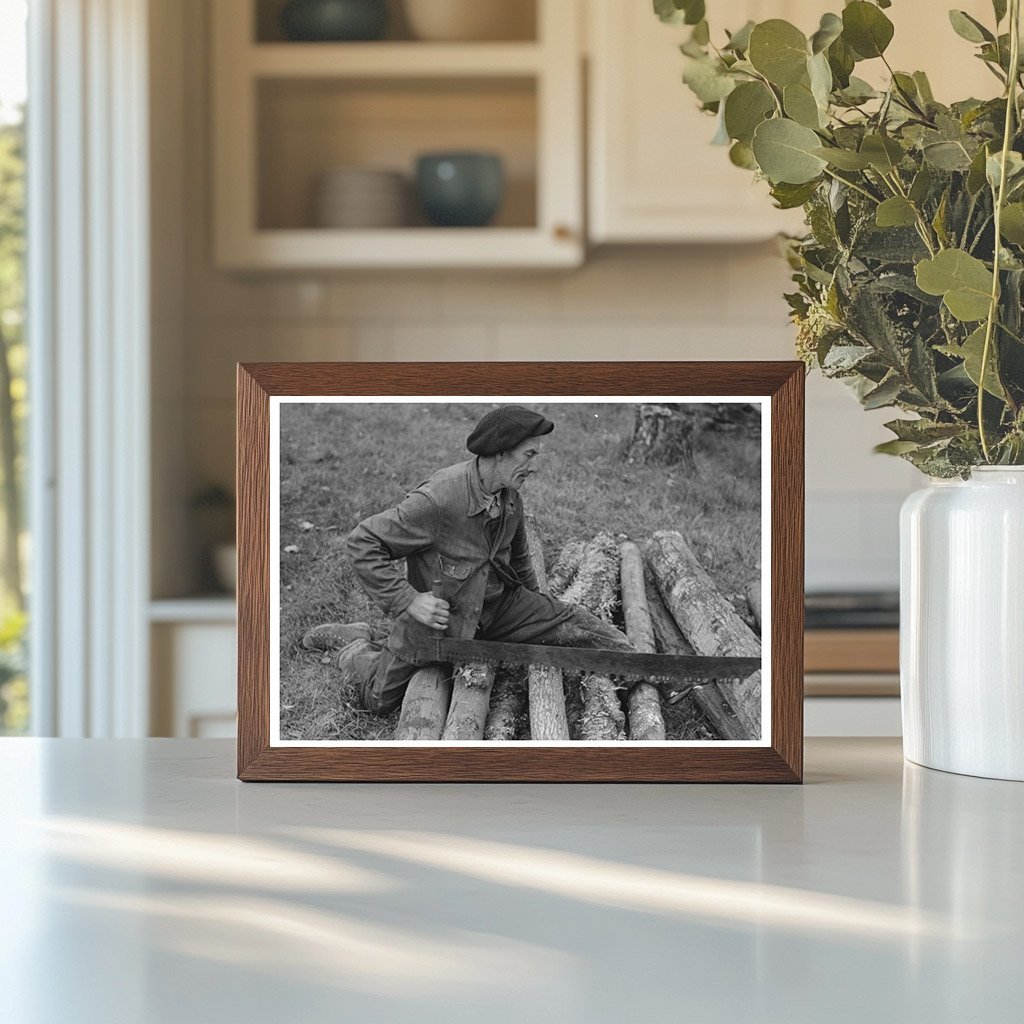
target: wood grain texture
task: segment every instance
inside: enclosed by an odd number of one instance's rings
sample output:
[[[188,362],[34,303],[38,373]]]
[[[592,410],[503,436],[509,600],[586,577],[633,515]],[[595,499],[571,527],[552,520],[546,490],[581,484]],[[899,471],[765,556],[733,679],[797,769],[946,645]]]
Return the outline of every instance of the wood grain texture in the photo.
[[[238,774],[245,781],[305,781],[772,782],[800,782],[802,777],[803,539],[803,365],[797,362],[504,363],[361,363],[243,364],[238,371],[239,705]],[[452,747],[414,746],[270,747],[269,442],[269,396],[486,395],[610,396],[770,396],[771,400],[771,747],[685,747],[618,744],[613,747],[481,744]]]
[[[653,625],[648,605],[645,584],[643,559],[639,548],[633,541],[620,544],[620,592],[626,633],[636,649],[644,653],[655,653],[656,645]],[[661,707],[660,690],[649,683],[641,682],[630,688],[627,699],[629,738],[635,740],[664,741],[666,733]]]
[[[810,629],[805,632],[804,672],[899,673],[899,634],[897,629]]]

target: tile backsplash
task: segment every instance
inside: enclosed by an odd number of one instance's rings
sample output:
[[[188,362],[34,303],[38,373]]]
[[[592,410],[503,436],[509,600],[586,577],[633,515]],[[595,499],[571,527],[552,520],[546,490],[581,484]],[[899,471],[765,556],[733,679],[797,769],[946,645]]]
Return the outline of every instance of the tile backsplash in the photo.
[[[373,360],[437,360],[792,359],[792,331],[781,296],[788,284],[787,268],[770,243],[757,247],[647,248],[595,253],[585,267],[571,272],[387,272],[315,277],[236,277],[215,272],[202,260],[192,261],[187,275],[185,331],[190,372],[185,376],[186,454],[196,484],[232,478],[235,361],[338,359]],[[895,587],[897,580],[897,524],[899,504],[916,483],[914,470],[898,460],[872,454],[871,446],[884,438],[886,413],[866,414],[840,384],[808,377],[807,426],[807,584],[814,589]]]

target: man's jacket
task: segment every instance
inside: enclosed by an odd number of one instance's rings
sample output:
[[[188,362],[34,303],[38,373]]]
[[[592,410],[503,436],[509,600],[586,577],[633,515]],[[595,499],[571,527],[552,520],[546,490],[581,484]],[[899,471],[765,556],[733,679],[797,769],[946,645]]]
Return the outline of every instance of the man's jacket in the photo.
[[[395,653],[410,660],[417,633],[430,630],[403,614],[419,592],[430,593],[434,579],[440,579],[443,598],[451,604],[448,636],[471,639],[476,633],[491,571],[508,585],[540,589],[530,560],[521,496],[514,489],[504,489],[495,496],[497,516],[488,513],[488,496],[482,491],[476,458],[442,469],[410,492],[398,506],[366,518],[348,535],[347,544],[352,566],[369,597],[398,620],[388,645]],[[396,561],[404,557],[407,564],[407,579]]]

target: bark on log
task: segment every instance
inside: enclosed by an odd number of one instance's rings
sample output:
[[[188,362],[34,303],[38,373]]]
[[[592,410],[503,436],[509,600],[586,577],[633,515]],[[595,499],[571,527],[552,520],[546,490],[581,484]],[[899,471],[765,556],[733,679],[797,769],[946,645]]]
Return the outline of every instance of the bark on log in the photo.
[[[417,671],[410,680],[403,702],[399,721],[394,734],[395,740],[412,740],[433,741],[441,738],[451,695],[451,680],[447,673],[435,666],[428,666]]]
[[[572,584],[562,597],[564,601],[581,605],[597,616],[609,622],[616,602],[616,586],[619,575],[619,554],[616,542],[609,533],[600,533],[587,543],[578,573]],[[625,738],[625,717],[620,706],[615,685],[609,677],[595,674],[584,677],[581,685],[584,701],[580,722],[580,735],[583,740],[619,740]]]
[[[528,672],[528,690],[530,733],[531,739],[545,741],[563,741],[571,739],[566,712],[562,670],[553,666],[531,666]],[[527,528],[532,564],[543,592],[550,592],[549,582],[545,569],[542,545],[531,520],[527,520]],[[579,543],[579,553],[582,557],[583,545],[578,542],[570,542],[563,549],[556,566],[561,562],[571,547]],[[569,561],[576,556],[570,554]]]
[[[519,670],[506,668],[498,671],[491,699],[491,705],[484,732],[484,740],[506,741],[513,740],[521,737],[524,731],[527,703],[525,683]]]
[[[490,705],[490,699],[496,671],[493,666],[481,664],[466,664],[457,667],[452,678],[452,691],[451,702],[441,738],[447,740],[479,740],[483,738]]]
[[[626,542],[620,546],[621,599],[627,635],[639,652],[655,653],[656,647],[654,631],[647,603],[642,555],[636,543]],[[627,702],[629,737],[634,740],[664,740],[666,735],[664,720],[662,716],[660,690],[646,681],[633,686],[628,695]]]
[[[667,607],[697,654],[729,656],[760,656],[761,641],[737,614],[728,600],[723,597],[691,551],[681,534],[675,531],[659,531],[645,546],[644,553]],[[757,672],[728,688],[728,699],[741,725],[744,739],[758,739],[761,734],[761,673]]]
[[[761,628],[762,617],[761,592],[761,579],[754,579],[747,587],[745,592],[748,605],[751,613],[756,621],[758,632]]]
[[[565,544],[553,566],[547,580],[548,592],[555,597],[559,597],[568,587],[574,578],[579,568],[583,555],[585,544],[582,540],[571,540]]]
[[[725,696],[716,684],[712,683],[693,690],[683,701],[693,703],[721,739],[741,739],[745,737],[743,725],[737,718]],[[648,567],[645,577],[649,609],[659,650],[666,654],[692,655],[696,653],[681,631],[678,625],[665,605],[653,576]]]

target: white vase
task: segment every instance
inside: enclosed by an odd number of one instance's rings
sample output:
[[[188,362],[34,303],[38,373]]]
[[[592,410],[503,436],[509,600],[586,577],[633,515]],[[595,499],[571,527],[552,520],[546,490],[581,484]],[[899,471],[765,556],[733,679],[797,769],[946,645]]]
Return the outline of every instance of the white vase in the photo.
[[[908,497],[901,512],[901,595],[900,662],[904,754],[910,760],[923,766],[964,774],[1024,781],[1024,467],[976,467],[970,480],[936,480]]]

